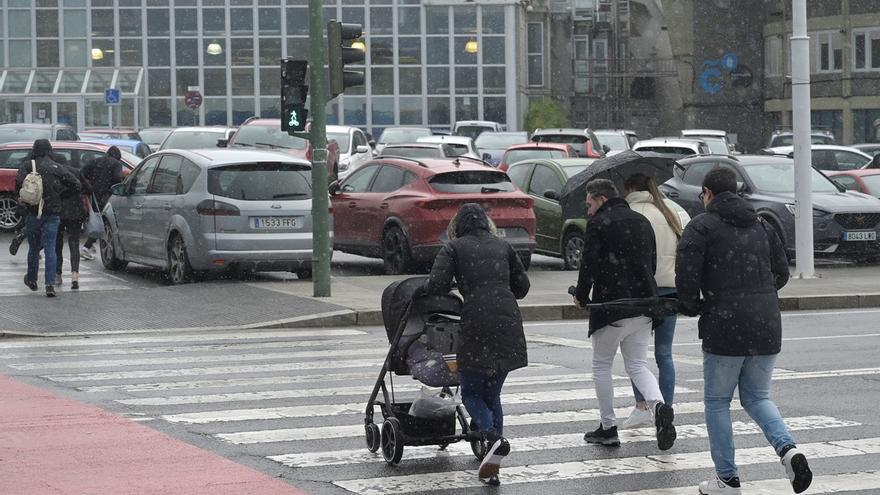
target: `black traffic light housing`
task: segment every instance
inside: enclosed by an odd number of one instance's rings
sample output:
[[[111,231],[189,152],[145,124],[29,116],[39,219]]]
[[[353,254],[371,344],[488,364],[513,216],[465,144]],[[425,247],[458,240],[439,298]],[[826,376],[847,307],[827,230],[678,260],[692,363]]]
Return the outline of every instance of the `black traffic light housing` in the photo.
[[[362,86],[365,80],[364,71],[357,71],[345,70],[345,64],[363,64],[365,60],[365,52],[349,46],[351,41],[359,39],[363,36],[363,28],[362,24],[344,23],[330,20],[327,25],[329,80],[330,89],[328,97],[332,98],[343,93],[347,87]]]
[[[306,106],[306,101],[309,86],[305,84],[308,67],[308,61],[288,58],[281,61],[281,106],[282,110],[281,121],[281,129],[291,134],[305,130],[308,113]]]

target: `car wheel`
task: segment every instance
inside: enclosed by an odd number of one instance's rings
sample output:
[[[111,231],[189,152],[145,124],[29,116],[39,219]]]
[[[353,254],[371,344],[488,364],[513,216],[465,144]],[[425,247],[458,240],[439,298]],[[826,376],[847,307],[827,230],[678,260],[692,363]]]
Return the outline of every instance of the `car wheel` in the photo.
[[[532,253],[527,253],[525,254],[520,254],[519,256],[523,266],[526,271],[530,270],[529,269],[532,257]]]
[[[113,236],[109,222],[105,220],[104,225],[105,234],[104,238],[99,239],[100,252],[103,266],[107,269],[113,271],[119,271],[124,269],[127,265],[127,261],[120,258],[116,252],[115,244],[113,241]]]
[[[564,268],[567,270],[575,270],[579,269],[582,254],[584,247],[584,239],[583,234],[577,231],[570,231],[565,236],[563,242],[563,250],[562,255],[564,263]]]
[[[12,232],[18,229],[22,222],[22,218],[18,211],[18,203],[12,194],[4,194],[0,196],[0,232]]]
[[[412,260],[411,254],[407,238],[401,228],[393,226],[385,230],[382,241],[382,256],[385,272],[390,275],[396,275],[405,274],[411,268]]]
[[[173,234],[168,246],[168,259],[169,267],[167,277],[169,282],[173,285],[178,285],[190,282],[193,278],[193,271],[188,259],[184,239],[178,234]]]

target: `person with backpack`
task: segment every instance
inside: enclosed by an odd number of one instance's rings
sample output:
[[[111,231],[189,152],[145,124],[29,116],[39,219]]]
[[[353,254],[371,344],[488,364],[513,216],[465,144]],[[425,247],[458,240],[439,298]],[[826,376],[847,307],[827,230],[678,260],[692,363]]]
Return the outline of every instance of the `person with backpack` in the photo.
[[[104,208],[111,195],[111,187],[123,180],[123,165],[121,161],[121,153],[117,147],[111,146],[107,151],[105,156],[91,161],[82,168],[82,175],[89,184],[97,201],[97,207],[99,212]],[[97,239],[89,237],[81,249],[81,256],[88,261],[95,258],[96,254],[92,248]]]
[[[24,277],[24,284],[33,291],[38,290],[37,279],[39,267],[39,253],[42,248],[45,253],[45,289],[47,297],[55,297],[56,250],[55,245],[62,206],[61,195],[71,191],[79,193],[81,185],[73,174],[53,160],[51,144],[46,139],[39,139],[34,142],[32,150],[33,160],[21,165],[16,176],[15,191],[21,203],[25,205],[25,215],[24,219],[29,247],[27,272]]]
[[[62,209],[59,216],[60,222],[57,234],[56,249],[57,264],[56,269],[56,285],[62,285],[63,254],[64,236],[67,235],[70,256],[71,276],[71,289],[79,289],[80,236],[84,219],[87,218],[87,212],[85,208],[83,195],[91,194],[91,189],[79,170],[72,166],[61,156],[57,156],[56,160],[66,169],[75,176],[81,185],[81,191],[67,191],[61,194]]]

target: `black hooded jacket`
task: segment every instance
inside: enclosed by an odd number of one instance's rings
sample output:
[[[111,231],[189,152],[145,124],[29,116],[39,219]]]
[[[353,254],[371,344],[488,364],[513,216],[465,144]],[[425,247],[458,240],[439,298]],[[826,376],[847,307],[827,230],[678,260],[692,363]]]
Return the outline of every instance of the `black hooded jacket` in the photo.
[[[92,191],[95,195],[100,208],[103,208],[111,195],[110,189],[112,185],[119,183],[123,180],[123,165],[121,161],[121,154],[117,147],[111,146],[104,157],[98,158],[86,164],[82,169],[82,175],[90,184]]]
[[[656,268],[656,244],[653,228],[647,218],[631,209],[624,199],[614,198],[606,201],[588,221],[586,230],[575,298],[582,303],[598,303],[630,298],[656,297],[656,283],[654,275]],[[619,320],[647,314],[645,309],[616,309],[595,308],[590,311],[588,335]],[[592,289],[592,301],[589,296]]]
[[[41,176],[43,187],[43,207],[42,211],[43,217],[56,215],[60,215],[62,211],[62,195],[70,193],[75,194],[79,193],[81,185],[74,175],[66,168],[53,160],[52,149],[48,140],[40,139],[34,142],[31,156],[36,163],[36,170]],[[15,194],[18,195],[25,178],[32,170],[31,160],[24,160],[19,167],[15,183]],[[38,215],[38,206],[24,205],[24,209],[27,215]]]
[[[77,179],[81,186],[78,191],[70,190],[66,191],[61,194],[61,206],[60,219],[70,221],[83,221],[87,216],[87,211],[84,206],[83,199],[83,194],[87,195],[91,193],[91,189],[88,183],[84,178],[80,170],[65,162],[61,165]]]
[[[530,282],[520,259],[512,247],[492,233],[489,219],[481,206],[470,203],[462,206],[454,221],[454,239],[446,243],[436,257],[424,291],[430,294],[446,294],[451,288],[453,279],[457,280],[457,286],[464,299],[461,321],[462,327],[458,363],[461,369],[484,372],[506,372],[528,366],[526,343],[520,311],[516,300],[525,297],[530,287]]]
[[[682,312],[686,314],[700,314],[699,333],[704,351],[718,355],[741,356],[776,354],[781,351],[781,320],[777,292],[789,280],[789,269],[783,246],[775,231],[758,218],[752,206],[736,194],[725,192],[717,195],[709,205],[706,213],[696,216],[686,227],[677,250],[676,267],[676,286]]]

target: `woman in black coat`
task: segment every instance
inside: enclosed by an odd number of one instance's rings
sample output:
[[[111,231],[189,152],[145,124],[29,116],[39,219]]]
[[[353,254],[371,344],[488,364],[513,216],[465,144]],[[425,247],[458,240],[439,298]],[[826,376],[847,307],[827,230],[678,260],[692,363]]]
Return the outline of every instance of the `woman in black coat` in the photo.
[[[65,192],[60,197],[61,201],[60,222],[57,233],[56,246],[57,263],[56,268],[56,285],[62,286],[63,250],[65,233],[67,236],[70,255],[71,276],[71,289],[79,289],[80,239],[83,222],[87,216],[83,201],[83,194],[91,194],[91,189],[79,170],[68,163],[62,155],[56,155],[56,161],[60,164],[75,177],[82,187],[78,190]]]
[[[486,437],[488,449],[480,467],[479,477],[496,485],[501,458],[509,453],[509,444],[503,437],[503,413],[500,400],[500,392],[509,371],[527,366],[528,360],[521,314],[516,300],[525,297],[531,287],[522,262],[512,247],[504,240],[494,236],[494,226],[480,205],[469,203],[462,206],[447,230],[450,239],[437,255],[424,291],[429,294],[444,294],[451,290],[453,278],[464,299],[461,321],[460,345],[457,357],[463,403],[471,416],[474,428]]]

